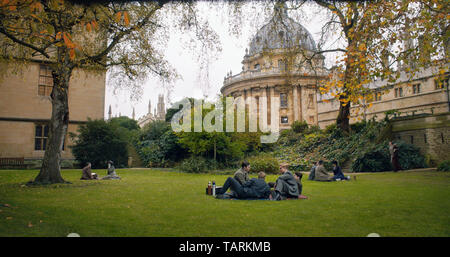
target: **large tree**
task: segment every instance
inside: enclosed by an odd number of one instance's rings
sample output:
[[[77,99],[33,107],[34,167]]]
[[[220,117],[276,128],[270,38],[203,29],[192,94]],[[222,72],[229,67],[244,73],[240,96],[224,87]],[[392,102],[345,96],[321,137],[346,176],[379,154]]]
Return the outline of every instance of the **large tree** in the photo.
[[[325,49],[321,49],[318,53],[333,52],[339,52],[343,55],[336,61],[336,68],[329,81],[321,89],[322,93],[330,93],[338,99],[340,103],[339,113],[337,119],[337,126],[347,133],[350,129],[349,123],[351,103],[363,103],[363,101],[371,100],[372,94],[367,85],[376,80],[385,80],[389,82],[395,82],[400,76],[401,72],[407,72],[411,78],[421,69],[432,65],[439,67],[442,74],[445,70],[448,60],[448,18],[449,8],[445,1],[437,0],[356,1],[337,1],[315,0],[317,4],[328,11],[328,20],[322,30],[324,33],[321,38],[327,38],[330,32],[341,31],[342,47]]]
[[[133,85],[132,82],[152,74],[164,80],[172,80],[177,74],[165,60],[155,45],[164,43],[168,36],[162,23],[165,12],[161,11],[164,2],[148,1],[150,2],[104,1],[88,4],[77,4],[71,1],[61,0],[1,0],[0,5],[0,39],[1,59],[15,65],[36,61],[48,63],[52,71],[53,85],[51,96],[52,112],[49,125],[49,138],[41,169],[33,183],[41,184],[65,182],[60,173],[60,161],[61,151],[69,122],[68,92],[72,73],[77,68],[104,71],[109,68],[117,77],[119,73],[123,85]],[[202,33],[204,27],[191,17],[195,13],[191,3],[175,3],[164,4],[169,5],[173,12],[186,10],[178,21],[182,29],[195,29],[197,37],[201,37],[205,43],[215,36],[211,33]]]

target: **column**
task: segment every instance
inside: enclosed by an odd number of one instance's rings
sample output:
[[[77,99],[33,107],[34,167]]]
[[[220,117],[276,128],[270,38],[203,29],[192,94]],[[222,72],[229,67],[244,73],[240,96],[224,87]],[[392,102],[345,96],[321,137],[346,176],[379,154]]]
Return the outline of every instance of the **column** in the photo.
[[[293,103],[294,117],[294,121],[300,120],[299,119],[299,107],[298,96],[297,85],[294,85],[293,88]]]

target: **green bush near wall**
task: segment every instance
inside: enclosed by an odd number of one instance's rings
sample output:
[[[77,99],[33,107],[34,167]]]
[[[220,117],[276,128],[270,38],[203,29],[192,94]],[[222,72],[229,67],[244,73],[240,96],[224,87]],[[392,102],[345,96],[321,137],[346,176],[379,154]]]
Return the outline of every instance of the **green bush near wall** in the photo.
[[[443,161],[440,163],[439,164],[437,168],[438,171],[450,171],[450,160],[447,160]]]

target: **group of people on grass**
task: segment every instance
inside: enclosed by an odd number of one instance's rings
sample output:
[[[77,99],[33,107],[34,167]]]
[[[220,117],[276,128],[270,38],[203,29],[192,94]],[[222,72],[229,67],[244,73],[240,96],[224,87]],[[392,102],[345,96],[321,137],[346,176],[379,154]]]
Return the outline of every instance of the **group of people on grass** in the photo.
[[[88,162],[86,166],[82,169],[82,177],[79,179],[84,180],[98,180],[98,174],[92,172],[91,170],[91,166],[92,166],[90,162]],[[118,179],[122,179],[116,174],[114,164],[113,166],[113,161],[109,160],[111,161],[106,162],[108,163],[107,176],[100,178],[103,180]]]
[[[333,170],[333,174],[331,177],[328,173],[326,169],[322,160],[316,162],[311,169],[308,179],[310,180],[319,181],[333,181],[350,180],[350,176],[345,176],[342,171],[341,167],[339,166],[337,161],[333,161],[332,163],[333,167],[332,172]]]
[[[249,178],[250,164],[246,161],[241,163],[241,168],[235,172],[234,177],[228,177],[222,188],[218,188],[216,191],[216,198],[222,199],[227,198],[250,199],[269,199],[273,200],[296,199],[307,199],[307,197],[301,194],[302,192],[302,186],[301,182],[302,174],[299,172],[291,173],[288,169],[288,164],[284,163],[279,166],[281,174],[275,182],[266,183],[265,180],[266,174],[263,172],[259,172],[257,178]],[[227,193],[228,189],[232,189],[230,193]]]

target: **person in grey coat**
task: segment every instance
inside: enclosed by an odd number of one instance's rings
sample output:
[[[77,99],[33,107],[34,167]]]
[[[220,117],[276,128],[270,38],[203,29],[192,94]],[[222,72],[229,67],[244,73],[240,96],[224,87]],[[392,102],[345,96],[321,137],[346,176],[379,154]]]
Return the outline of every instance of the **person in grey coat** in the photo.
[[[241,185],[242,185],[246,184],[244,183],[250,180],[248,173],[249,173],[250,169],[250,165],[247,161],[243,161],[239,170],[235,172],[234,177],[234,179],[238,181]]]
[[[314,180],[315,178],[315,170],[318,164],[316,163],[318,162],[314,162],[314,163],[310,171],[310,173],[308,179],[309,180]]]
[[[275,183],[274,189],[274,193],[272,195],[272,200],[283,200],[289,198],[298,198],[300,194],[299,189],[298,182],[295,178],[293,174],[288,170],[288,166],[290,166],[286,163],[282,163],[281,165],[280,163],[280,173],[283,174],[279,176]]]

